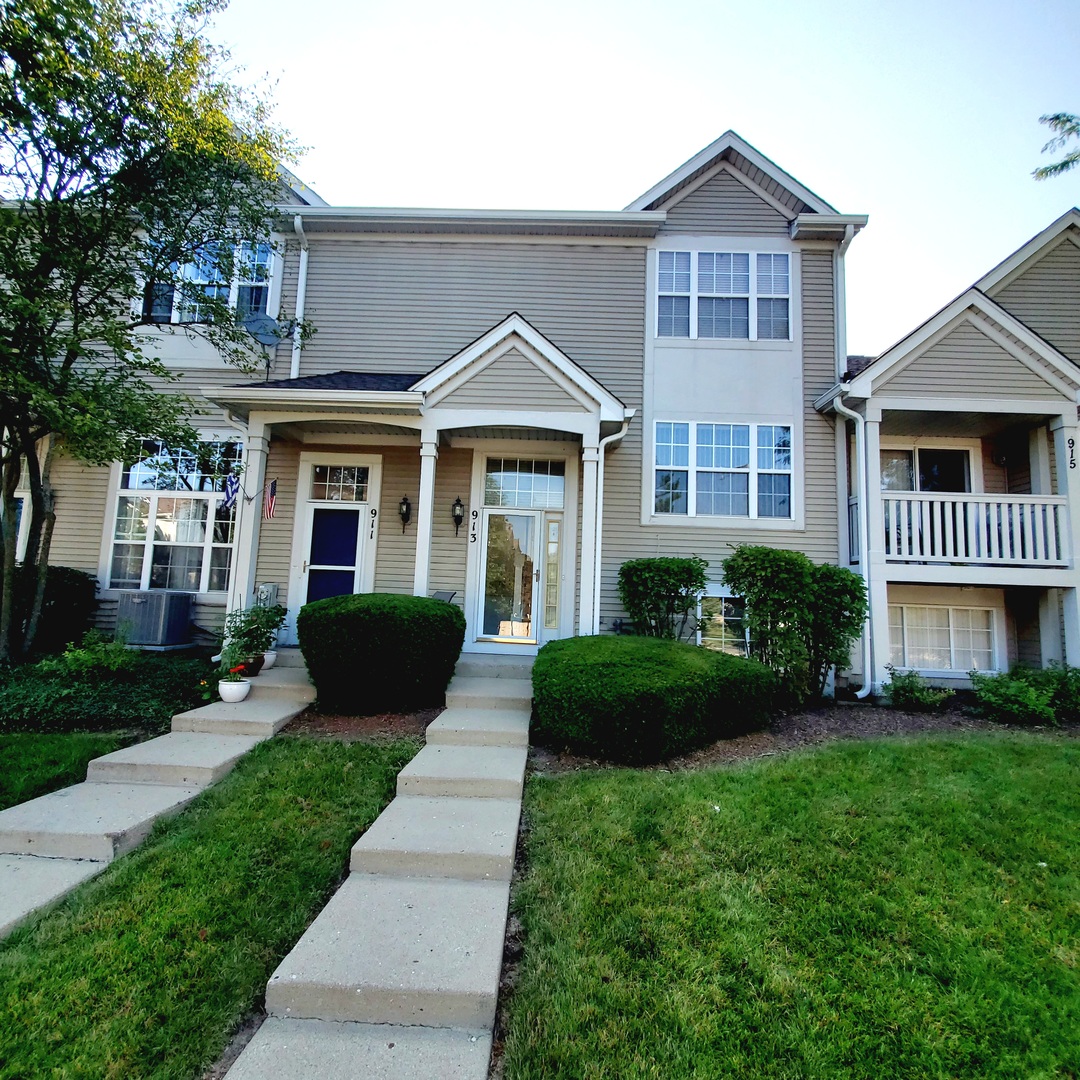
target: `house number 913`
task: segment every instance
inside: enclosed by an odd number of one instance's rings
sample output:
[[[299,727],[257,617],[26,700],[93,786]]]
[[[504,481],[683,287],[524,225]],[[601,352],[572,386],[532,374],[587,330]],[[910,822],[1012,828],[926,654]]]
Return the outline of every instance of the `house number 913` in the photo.
[[[471,514],[470,543],[476,543],[478,538],[478,517],[479,515],[477,510],[473,510]]]

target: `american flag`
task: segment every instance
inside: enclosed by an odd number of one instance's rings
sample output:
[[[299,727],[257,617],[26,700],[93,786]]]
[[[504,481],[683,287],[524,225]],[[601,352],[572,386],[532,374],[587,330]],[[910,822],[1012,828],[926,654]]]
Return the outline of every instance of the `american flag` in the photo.
[[[224,498],[221,504],[221,509],[228,510],[233,506],[235,502],[240,489],[240,484],[239,479],[234,473],[230,473],[225,477],[224,488]]]
[[[269,482],[266,486],[264,494],[263,513],[263,519],[269,520],[274,518],[276,509],[276,499],[277,481],[276,479]]]

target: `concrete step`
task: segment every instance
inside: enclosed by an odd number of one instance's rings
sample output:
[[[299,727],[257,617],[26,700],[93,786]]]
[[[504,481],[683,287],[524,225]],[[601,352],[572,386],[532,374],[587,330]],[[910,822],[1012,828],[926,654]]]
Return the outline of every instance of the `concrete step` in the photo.
[[[470,653],[460,655],[455,668],[454,676],[499,678],[530,679],[535,656],[525,657]]]
[[[252,680],[252,691],[256,698],[265,696],[265,691],[270,689],[301,698],[308,702],[313,701],[315,697],[315,688],[311,683],[305,668],[292,666],[280,667],[276,665],[271,670],[262,672]]]
[[[526,709],[474,709],[448,708],[426,728],[426,741],[430,744],[443,744],[485,746],[528,746],[530,714]]]
[[[288,668],[294,669],[298,668],[306,670],[306,665],[301,651],[296,646],[280,646],[276,648],[277,656],[273,670]]]
[[[503,747],[436,745],[428,744],[398,773],[397,794],[405,795],[483,797],[501,799],[521,799],[527,754],[526,747]]]
[[[272,976],[266,989],[266,1007],[271,1016],[366,1023],[490,1029],[494,1023],[509,894],[509,883],[351,874]]]
[[[33,855],[66,859],[86,859],[107,862],[137,846],[148,834],[158,817],[178,812],[200,792],[195,786],[172,786],[145,784],[83,783],[48,794],[0,812],[0,854]]]
[[[131,783],[205,787],[224,777],[242,756],[263,740],[258,737],[226,736],[201,733],[175,732],[158,738],[122,749],[93,760],[88,764],[87,781],[94,783]]]
[[[490,1032],[393,1025],[375,1025],[268,1017],[228,1072],[229,1080],[422,1080],[487,1080],[492,1040]]]
[[[297,694],[286,694],[269,687],[261,688],[253,687],[248,698],[238,703],[216,702],[173,716],[172,732],[197,732],[228,736],[246,736],[263,739],[273,736],[306,707],[308,700]],[[274,675],[273,669],[268,675]]]
[[[509,881],[513,870],[521,803],[514,799],[399,796],[393,800],[352,849],[351,869],[355,872],[408,876],[445,877],[467,880]]]
[[[448,708],[474,709],[484,708],[497,709],[518,709],[531,710],[532,690],[531,681],[527,679],[474,677],[455,675],[448,686],[446,694],[446,704]]]
[[[5,937],[35,911],[61,899],[85,881],[102,872],[108,864],[101,862],[23,855],[0,855],[0,938]]]

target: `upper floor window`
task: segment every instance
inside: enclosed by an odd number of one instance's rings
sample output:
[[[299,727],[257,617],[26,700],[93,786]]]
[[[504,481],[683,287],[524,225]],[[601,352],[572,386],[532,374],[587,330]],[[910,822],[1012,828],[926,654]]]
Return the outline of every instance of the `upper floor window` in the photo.
[[[657,337],[745,340],[789,340],[791,336],[790,301],[790,256],[784,253],[712,252],[698,251],[659,251],[658,256]]]
[[[267,309],[271,256],[271,244],[245,241],[231,250],[216,244],[206,245],[196,259],[179,270],[178,276],[184,283],[179,289],[173,282],[149,281],[144,292],[143,305],[143,321],[154,324],[207,322],[212,316],[212,309],[207,300],[225,303],[236,311],[241,319],[252,313],[265,314]]]
[[[655,464],[654,513],[693,516],[717,516],[790,519],[792,515],[792,478],[793,474],[791,428],[785,425],[685,422],[657,422],[655,430]]]

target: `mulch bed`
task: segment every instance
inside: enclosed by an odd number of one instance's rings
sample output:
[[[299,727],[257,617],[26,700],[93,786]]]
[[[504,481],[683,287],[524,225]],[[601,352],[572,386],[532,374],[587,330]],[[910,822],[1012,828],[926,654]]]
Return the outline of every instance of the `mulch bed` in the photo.
[[[377,739],[395,739],[408,736],[423,736],[428,725],[443,711],[442,707],[403,714],[379,714],[367,716],[356,716],[320,713],[313,707],[309,707],[287,724],[280,734],[334,739],[349,741]]]

